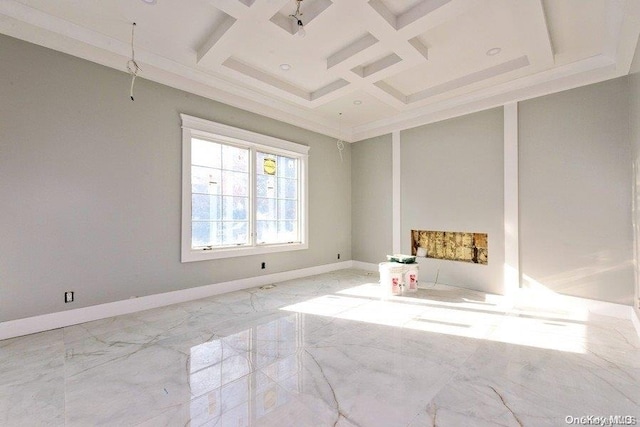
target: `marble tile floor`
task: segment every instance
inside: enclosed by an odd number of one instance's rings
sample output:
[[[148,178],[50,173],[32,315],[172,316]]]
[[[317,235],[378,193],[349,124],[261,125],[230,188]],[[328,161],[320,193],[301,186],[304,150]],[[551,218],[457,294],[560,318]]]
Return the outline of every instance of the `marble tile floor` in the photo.
[[[252,289],[8,340],[0,341],[0,425],[7,426],[356,426],[565,426],[567,417],[622,415],[640,418],[640,343],[631,321],[596,315],[574,307],[521,305],[511,309],[501,297],[439,284],[415,293],[381,300],[377,274],[356,270],[345,270],[276,284],[273,289]]]

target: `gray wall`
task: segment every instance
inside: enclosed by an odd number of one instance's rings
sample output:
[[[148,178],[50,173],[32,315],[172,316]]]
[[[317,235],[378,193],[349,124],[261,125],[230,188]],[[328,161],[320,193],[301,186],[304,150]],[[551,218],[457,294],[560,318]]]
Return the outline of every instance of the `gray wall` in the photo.
[[[128,74],[0,35],[0,201],[0,321],[9,320],[214,283],[336,262],[337,252],[343,261],[351,259],[351,152],[347,144],[341,164],[334,139],[145,80],[136,80],[136,102],[128,100],[130,78]],[[180,264],[181,135],[179,112],[309,145],[310,242],[309,250]],[[63,304],[63,291],[75,290],[76,303]],[[267,270],[260,270],[260,261],[267,262]]]
[[[519,106],[520,240],[521,268],[524,285],[541,285],[559,293],[626,304],[631,304],[633,291],[631,207],[631,158],[628,111],[627,78],[622,78],[521,102]]]
[[[636,50],[629,78],[630,114],[630,132],[632,152],[632,162],[635,166],[634,171],[634,176],[632,180],[633,194],[633,200],[634,202],[632,216],[633,225],[635,280],[635,299],[634,308],[638,317],[640,318],[640,260],[638,259],[640,255],[640,40],[636,46]]]
[[[352,144],[352,254],[354,260],[372,263],[378,263],[386,260],[386,255],[392,253],[392,167],[391,135],[385,135]]]
[[[403,253],[411,253],[410,230],[415,229],[439,231],[479,232],[488,233],[488,265],[483,265],[454,261],[420,258],[420,281],[433,281],[439,268],[438,282],[496,293],[503,293],[504,238],[503,177],[503,108],[498,108],[419,127],[401,132],[401,194],[402,212],[401,245]]]

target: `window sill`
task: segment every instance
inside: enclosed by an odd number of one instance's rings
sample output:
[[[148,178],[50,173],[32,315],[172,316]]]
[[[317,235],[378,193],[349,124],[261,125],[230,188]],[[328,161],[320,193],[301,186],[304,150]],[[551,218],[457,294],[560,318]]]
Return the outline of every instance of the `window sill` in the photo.
[[[181,259],[182,263],[220,259],[274,253],[308,249],[308,244],[304,243],[296,243],[292,244],[286,244],[236,248],[230,248],[207,250],[203,250],[183,249]]]

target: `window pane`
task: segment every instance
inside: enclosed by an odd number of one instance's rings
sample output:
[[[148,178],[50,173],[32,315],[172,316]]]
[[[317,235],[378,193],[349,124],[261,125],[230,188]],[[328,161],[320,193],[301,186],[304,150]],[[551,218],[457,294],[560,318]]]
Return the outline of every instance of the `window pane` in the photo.
[[[211,194],[220,194],[221,188],[221,173],[219,169],[213,169],[211,168],[192,166],[192,193]]]
[[[277,221],[262,221],[258,220],[260,221],[256,221],[257,243],[272,243],[277,241]]]
[[[274,199],[261,198],[257,198],[257,210],[256,215],[258,220],[277,220],[276,207],[276,200]]]
[[[228,170],[243,172],[248,172],[249,158],[249,150],[245,148],[240,148],[226,145],[222,145],[222,168]]]
[[[293,200],[278,200],[278,220],[297,220],[297,201]]]
[[[297,178],[297,159],[283,156],[278,156],[277,160],[280,167],[278,171],[278,176],[281,177],[293,178]]]
[[[297,225],[298,215],[298,160],[294,158],[258,152],[256,169],[257,175],[257,217],[258,221],[256,225],[257,230],[258,243],[286,243],[294,241],[299,241]],[[265,159],[273,159],[275,162],[265,164]]]
[[[207,166],[215,168],[221,168],[221,144],[203,140],[196,139],[192,139],[191,150],[192,155],[191,158],[191,163],[194,165]]]
[[[220,246],[221,241],[220,224],[219,222],[192,222],[192,247],[195,248],[210,246]]]
[[[222,213],[223,212],[222,216],[224,220],[247,221],[248,219],[248,198],[244,197],[222,197],[223,207]]]
[[[248,196],[249,177],[248,173],[242,173],[227,171],[222,171],[222,193],[225,195],[244,196]]]
[[[270,154],[262,152],[257,152],[256,155],[257,158],[256,163],[256,171],[258,175],[262,175],[275,176],[280,166],[277,161],[277,156]]]
[[[249,243],[248,234],[248,222],[223,222],[222,225],[223,245],[243,245]]]
[[[221,220],[221,202],[219,196],[215,196],[192,194],[192,220]]]
[[[282,178],[278,178],[278,198],[295,199],[298,197],[297,190],[297,180],[291,179]]]
[[[276,193],[275,188],[276,179],[274,176],[264,175],[259,174],[256,179],[257,189],[257,197],[264,197],[275,198]]]
[[[297,225],[297,221],[278,221],[278,235],[279,243],[295,242],[299,241],[298,234]]]

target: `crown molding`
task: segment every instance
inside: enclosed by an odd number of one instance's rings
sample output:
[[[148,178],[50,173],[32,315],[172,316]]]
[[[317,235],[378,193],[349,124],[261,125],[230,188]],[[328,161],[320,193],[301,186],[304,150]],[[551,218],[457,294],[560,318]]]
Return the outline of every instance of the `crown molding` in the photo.
[[[628,74],[640,31],[640,3],[627,1],[611,18],[608,27],[609,41],[603,54],[520,78],[487,88],[472,91],[465,94],[430,103],[410,109],[404,107],[394,116],[350,128],[343,128],[338,122],[305,107],[266,91],[249,88],[234,82],[223,74],[207,72],[138,48],[136,58],[144,71],[139,77],[185,91],[305,129],[348,142],[354,142],[466,114],[613,78]],[[35,9],[14,0],[3,0],[0,4],[0,33],[17,38],[125,72],[130,48],[129,44]],[[194,62],[197,55],[194,51]]]
[[[361,126],[352,128],[354,140],[358,141],[382,135],[460,116],[487,109],[502,106],[508,103],[516,102],[618,77],[627,73],[616,71],[616,62],[604,55],[599,55],[584,60],[517,79],[506,82],[502,84],[483,89],[400,113],[392,118],[384,119]]]
[[[351,138],[349,132],[341,132],[333,121],[305,112],[301,107],[274,97],[234,83],[221,76],[199,70],[141,49],[136,49],[136,60],[144,71],[138,77],[179,89],[318,133],[347,141]],[[121,41],[58,18],[12,0],[3,0],[0,5],[0,33],[125,72],[130,53],[130,45]]]

